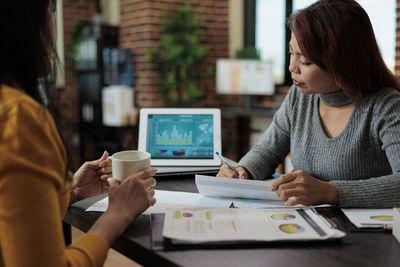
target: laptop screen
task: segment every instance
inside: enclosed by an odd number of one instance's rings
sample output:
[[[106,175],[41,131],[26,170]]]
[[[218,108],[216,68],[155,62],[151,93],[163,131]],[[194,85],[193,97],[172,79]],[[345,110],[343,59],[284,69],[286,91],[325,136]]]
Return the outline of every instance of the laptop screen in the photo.
[[[149,114],[147,118],[147,132],[146,149],[151,155],[151,159],[213,159],[214,148],[213,115],[209,114]]]

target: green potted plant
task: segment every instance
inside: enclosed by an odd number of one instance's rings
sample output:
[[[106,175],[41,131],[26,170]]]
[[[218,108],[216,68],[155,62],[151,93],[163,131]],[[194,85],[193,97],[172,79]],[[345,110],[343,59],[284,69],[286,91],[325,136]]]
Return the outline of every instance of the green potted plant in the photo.
[[[236,58],[239,59],[251,59],[260,60],[261,58],[260,51],[255,47],[251,46],[247,46],[245,47],[240,49],[236,51]]]
[[[146,54],[151,60],[155,70],[159,73],[160,83],[159,90],[162,103],[167,106],[181,104],[184,102],[192,102],[201,98],[204,94],[203,90],[199,88],[196,82],[199,78],[199,73],[201,73],[202,62],[208,52],[208,48],[200,43],[200,22],[195,16],[195,10],[187,4],[180,7],[176,6],[175,8],[165,10],[161,23],[161,30],[160,47],[154,47],[146,50]]]

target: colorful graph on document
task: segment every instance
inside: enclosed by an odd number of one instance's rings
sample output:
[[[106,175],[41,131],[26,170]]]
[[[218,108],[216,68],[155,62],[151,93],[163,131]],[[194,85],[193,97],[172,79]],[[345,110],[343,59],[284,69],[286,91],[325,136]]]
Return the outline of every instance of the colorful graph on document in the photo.
[[[286,213],[281,213],[283,214],[272,214],[271,217],[272,219],[279,220],[292,220],[296,218],[295,215]]]
[[[380,221],[393,221],[393,216],[383,215],[378,215],[376,216],[371,216],[370,219]]]
[[[281,224],[279,227],[280,230],[286,233],[292,234],[295,233],[300,233],[304,231],[304,228],[301,226],[297,224]]]

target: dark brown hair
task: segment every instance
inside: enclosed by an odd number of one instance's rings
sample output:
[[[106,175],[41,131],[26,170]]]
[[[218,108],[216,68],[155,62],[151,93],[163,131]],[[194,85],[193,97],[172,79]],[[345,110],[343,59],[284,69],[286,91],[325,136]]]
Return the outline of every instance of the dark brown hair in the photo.
[[[48,48],[56,46],[52,41],[50,24],[49,22],[56,10],[56,0],[7,0],[0,2],[0,34],[1,38],[0,45],[0,85],[4,83],[11,86],[17,85],[21,87],[24,92],[32,97],[50,111],[53,115],[57,115],[57,110],[54,106],[49,95],[49,88],[43,81],[39,84],[39,78],[51,68],[50,58],[54,57],[53,67],[58,64],[57,56],[56,52]],[[70,155],[67,149],[67,169],[72,169]],[[50,83],[54,82],[55,76],[53,72],[50,78]],[[65,145],[64,138],[60,135]],[[58,124],[56,120],[57,129]]]
[[[0,35],[2,39],[0,43],[0,84],[5,83],[10,85],[17,84],[29,95],[46,106],[44,102],[46,101],[43,90],[39,89],[38,78],[50,67],[49,58],[51,57],[49,47],[56,45],[52,43],[50,25],[49,21],[53,11],[50,7],[55,8],[56,0],[13,0],[11,1],[1,1],[0,8]]]
[[[391,87],[400,90],[400,86],[399,82],[385,64],[380,53],[369,17],[363,8],[355,0],[321,0],[303,9],[296,11],[289,17],[288,24],[290,28],[294,33],[303,54],[306,58],[331,74],[337,86],[352,98],[357,99],[369,94],[376,92],[386,87]]]

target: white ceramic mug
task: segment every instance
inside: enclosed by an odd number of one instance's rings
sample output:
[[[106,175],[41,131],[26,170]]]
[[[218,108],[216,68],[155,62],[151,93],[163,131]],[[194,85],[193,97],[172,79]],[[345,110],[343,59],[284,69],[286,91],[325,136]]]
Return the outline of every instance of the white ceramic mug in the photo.
[[[115,153],[109,157],[112,161],[112,174],[113,178],[118,179],[116,180],[122,181],[130,175],[149,168],[151,167],[151,156],[148,152],[132,150],[126,150],[128,151],[123,151]]]

